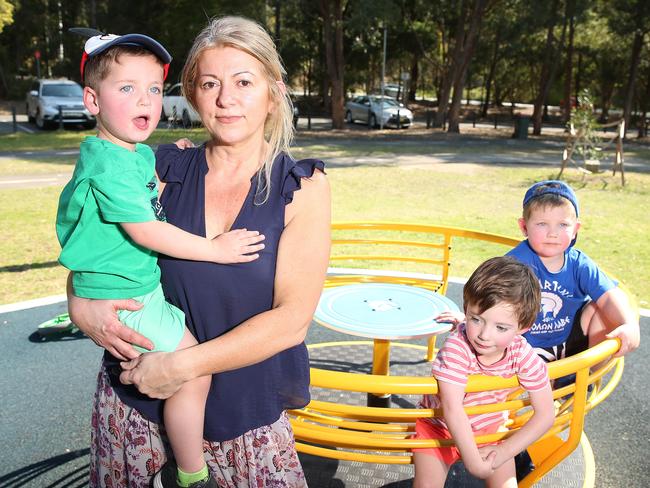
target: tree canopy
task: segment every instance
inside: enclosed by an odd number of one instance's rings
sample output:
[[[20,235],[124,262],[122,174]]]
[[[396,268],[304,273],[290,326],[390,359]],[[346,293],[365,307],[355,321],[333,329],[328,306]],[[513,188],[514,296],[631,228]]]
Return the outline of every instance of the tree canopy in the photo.
[[[231,14],[247,16],[263,24],[274,37],[286,65],[292,90],[313,111],[331,113],[336,127],[342,126],[345,100],[353,93],[380,91],[386,33],[385,82],[399,84],[402,101],[427,103],[436,113],[435,122],[456,131],[464,109],[462,101],[469,98],[480,102],[479,116],[486,116],[506,103],[519,102],[534,104],[533,121],[536,132],[542,129],[548,104],[564,106],[563,120],[568,120],[569,110],[583,89],[589,89],[602,120],[624,117],[632,124],[644,125],[650,94],[650,55],[647,44],[650,28],[650,3],[644,0],[552,0],[536,3],[525,0],[216,0],[204,3],[193,0],[0,0],[0,73],[5,78],[0,88],[0,97],[21,99],[28,81],[40,70],[41,76],[79,79],[78,66],[84,40],[68,32],[69,27],[86,26],[113,33],[142,32],[162,41],[174,57],[168,81],[176,82],[194,37],[212,16]]]

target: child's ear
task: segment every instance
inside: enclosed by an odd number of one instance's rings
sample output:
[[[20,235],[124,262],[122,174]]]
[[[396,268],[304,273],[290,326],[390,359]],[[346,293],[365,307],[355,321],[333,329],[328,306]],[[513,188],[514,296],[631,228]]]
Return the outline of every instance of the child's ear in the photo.
[[[578,220],[577,219],[575,226],[573,238],[575,238],[576,237],[579,230],[581,226],[581,222]]]
[[[83,101],[84,105],[91,114],[95,116],[99,114],[99,109],[97,92],[91,88],[86,86],[83,90]]]
[[[527,238],[527,231],[526,222],[524,218],[522,217],[518,219],[518,224],[521,231],[525,238],[526,236]]]

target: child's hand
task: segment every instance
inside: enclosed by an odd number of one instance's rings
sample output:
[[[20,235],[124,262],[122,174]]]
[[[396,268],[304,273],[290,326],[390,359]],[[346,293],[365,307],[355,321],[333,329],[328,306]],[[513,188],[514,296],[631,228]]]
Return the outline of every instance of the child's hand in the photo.
[[[458,324],[462,323],[465,319],[465,315],[461,312],[449,311],[444,311],[434,319],[438,322],[451,323],[455,329]]]
[[[194,143],[190,140],[187,138],[182,138],[176,141],[175,142],[176,146],[181,150],[195,147]]]
[[[619,338],[621,342],[621,346],[618,352],[613,357],[620,357],[637,349],[640,343],[640,331],[638,323],[634,324],[628,323],[623,323],[605,336],[609,339]]]
[[[211,240],[214,250],[214,262],[225,264],[248,262],[258,259],[259,255],[256,253],[266,247],[261,242],[266,238],[257,231],[249,231],[245,229],[237,229],[219,235]]]
[[[478,448],[482,459],[487,460],[488,458],[492,460],[492,468],[495,470],[499,468],[506,461],[512,457],[506,454],[500,445],[489,445]]]
[[[485,479],[491,475],[494,471],[493,465],[496,454],[493,450],[486,452],[482,452],[479,448],[480,457],[471,461],[467,461],[463,460],[468,471],[474,476],[480,479]],[[488,447],[494,447],[493,445]]]

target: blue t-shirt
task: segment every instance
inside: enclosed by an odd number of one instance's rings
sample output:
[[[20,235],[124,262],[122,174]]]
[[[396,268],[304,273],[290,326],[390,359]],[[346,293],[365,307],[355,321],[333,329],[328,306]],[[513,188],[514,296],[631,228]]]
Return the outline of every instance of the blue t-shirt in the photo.
[[[282,153],[275,159],[270,179],[270,195],[265,203],[255,201],[258,185],[256,176],[252,177],[250,190],[231,229],[245,228],[265,234],[265,246],[258,259],[250,263],[222,264],[183,260],[160,255],[161,281],[167,300],[186,313],[187,326],[200,343],[221,335],[250,318],[272,308],[278,244],[284,228],[285,206],[292,201],[294,191],[300,190],[301,178],[312,176],[315,169],[324,169],[323,161],[316,160],[295,161]],[[309,361],[306,346],[302,343],[254,365],[213,375],[210,392],[206,403],[204,437],[212,441],[222,441],[236,438],[248,431],[277,421],[284,410],[304,407],[309,401]],[[205,176],[208,171],[204,146],[181,151],[174,145],[161,145],[156,154],[158,175],[166,184],[161,200],[168,222],[184,230],[205,237]],[[153,421],[161,422],[160,403],[138,394],[134,388],[120,386],[111,375],[111,382],[121,399]]]
[[[539,257],[529,245],[528,240],[524,240],[507,254],[530,266],[534,273],[538,277],[541,289],[541,309],[532,327],[524,336],[533,347],[552,347],[566,342],[574,322],[577,313],[584,305],[589,300],[597,301],[604,293],[616,286],[614,282],[606,276],[588,256],[573,247],[568,248],[564,254],[564,266],[556,273],[549,272]]]

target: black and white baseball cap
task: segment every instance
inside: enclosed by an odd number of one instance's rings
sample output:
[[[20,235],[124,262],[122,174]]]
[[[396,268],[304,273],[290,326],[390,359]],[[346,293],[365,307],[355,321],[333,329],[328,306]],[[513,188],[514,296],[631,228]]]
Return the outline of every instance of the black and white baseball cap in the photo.
[[[132,33],[127,35],[104,34],[92,36],[87,40],[85,44],[80,66],[81,76],[82,82],[84,78],[84,70],[86,62],[91,58],[105,51],[110,48],[118,45],[135,46],[141,47],[147,49],[160,59],[164,66],[164,78],[166,78],[172,58],[168,51],[157,41],[150,37],[142,34]]]

